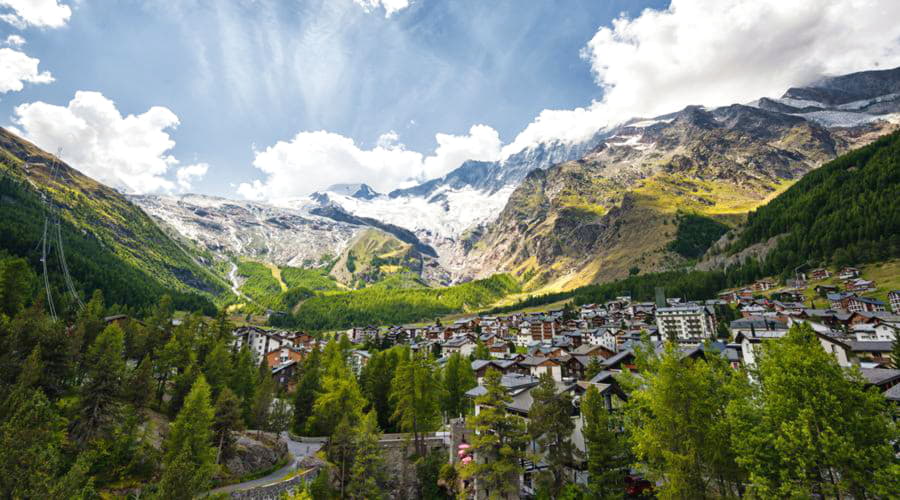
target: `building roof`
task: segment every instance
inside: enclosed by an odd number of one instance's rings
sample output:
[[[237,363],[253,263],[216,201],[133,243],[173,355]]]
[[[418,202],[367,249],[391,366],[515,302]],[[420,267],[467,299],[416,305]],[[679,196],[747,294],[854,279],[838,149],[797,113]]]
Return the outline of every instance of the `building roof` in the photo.
[[[892,341],[860,341],[850,340],[849,344],[852,352],[879,352],[884,353],[892,351]]]
[[[896,402],[900,402],[900,384],[897,384],[887,390],[883,394],[886,399],[890,401]]]
[[[870,384],[877,386],[885,385],[900,380],[900,369],[874,368],[867,369],[861,368],[860,370],[862,374]]]

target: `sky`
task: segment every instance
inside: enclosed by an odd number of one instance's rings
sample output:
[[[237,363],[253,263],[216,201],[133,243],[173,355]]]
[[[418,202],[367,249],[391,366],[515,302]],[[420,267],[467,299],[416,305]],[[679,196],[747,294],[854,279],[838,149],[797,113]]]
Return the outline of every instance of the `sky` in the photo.
[[[467,159],[495,160],[542,142],[583,140],[601,128],[629,118],[672,112],[690,104],[721,105],[779,95],[790,86],[807,84],[822,76],[900,65],[900,3],[895,0],[655,0],[11,0],[0,0],[0,124],[54,153],[89,175],[124,192],[173,194],[191,192],[265,201],[304,195],[336,183],[366,182],[382,192],[444,175]]]

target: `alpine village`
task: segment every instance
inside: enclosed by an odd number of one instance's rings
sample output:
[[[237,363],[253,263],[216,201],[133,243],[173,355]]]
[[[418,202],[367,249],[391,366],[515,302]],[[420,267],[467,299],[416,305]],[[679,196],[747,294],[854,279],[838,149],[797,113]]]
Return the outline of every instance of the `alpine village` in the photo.
[[[240,145],[247,161],[218,157],[183,169],[170,151],[183,131],[157,106],[142,114],[118,111],[110,97],[81,90],[37,93],[101,69],[70,60],[108,56],[68,53],[60,43],[94,47],[81,19],[101,15],[98,0],[0,0],[0,497],[13,499],[900,499],[900,12],[893,1],[609,3],[622,12],[552,28],[578,30],[572,65],[585,65],[586,85],[603,96],[581,112],[610,113],[586,127],[572,122],[558,135],[520,142],[536,126],[553,122],[543,113],[515,140],[494,153],[460,151],[439,175],[402,174],[415,182],[400,183],[387,163],[373,178],[365,168],[414,153],[389,133],[375,145],[311,146],[325,131],[288,135],[318,108],[296,104],[297,119],[271,125],[285,138],[270,148]],[[432,0],[247,1],[242,9],[301,9],[297,16],[323,16],[335,9],[361,30],[426,30],[462,13],[490,24],[494,8],[516,20],[541,4]],[[674,45],[710,36],[710,52],[677,55],[657,67],[616,56],[615,46],[641,53],[675,29]],[[822,22],[795,36],[771,14],[811,17],[820,6],[838,15],[843,32]],[[429,57],[448,57],[444,64],[478,65],[456,37]],[[203,178],[207,170],[224,179],[233,174],[216,161],[270,178],[241,185]],[[185,145],[221,133],[220,124],[183,122]],[[200,97],[165,99],[151,79],[125,81],[174,109]],[[327,148],[349,147],[358,177],[319,186],[351,161]],[[139,7],[143,37],[175,13]],[[439,148],[419,162],[430,169],[461,136],[436,134]],[[645,89],[683,98],[644,95],[621,115],[633,79]],[[422,101],[418,116],[448,113],[462,102]],[[231,39],[199,27],[180,44],[214,37],[207,49]],[[527,50],[542,51],[559,41],[528,31]],[[113,30],[107,35],[131,55],[134,34]],[[150,154],[164,168],[137,162],[153,139],[166,144]],[[272,73],[244,74],[248,88],[267,86]],[[427,64],[383,54],[386,69]],[[700,78],[721,79],[718,102]],[[707,58],[723,64],[711,74],[692,61]],[[185,1],[178,16],[191,23],[194,6]],[[764,32],[771,46],[738,37]],[[761,52],[726,52],[749,43]],[[706,11],[702,29],[687,19]]]

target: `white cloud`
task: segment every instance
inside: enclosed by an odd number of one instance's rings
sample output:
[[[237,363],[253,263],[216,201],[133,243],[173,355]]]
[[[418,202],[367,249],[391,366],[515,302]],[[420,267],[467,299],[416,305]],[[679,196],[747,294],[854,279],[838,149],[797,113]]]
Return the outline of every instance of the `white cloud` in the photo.
[[[52,28],[59,28],[66,24],[71,15],[71,8],[67,5],[61,4],[56,0],[0,0],[0,8],[7,8],[0,16],[0,20],[7,22],[20,29],[30,26]]]
[[[19,35],[13,34],[8,36],[4,43],[9,46],[21,46],[26,43],[25,39]]]
[[[900,3],[895,0],[758,0],[751,2],[739,0],[673,0],[666,10],[645,9],[637,18],[619,18],[609,27],[602,27],[588,43],[582,54],[590,63],[598,84],[604,89],[603,99],[576,110],[544,110],[503,152],[508,155],[536,143],[555,140],[573,142],[585,139],[602,127],[636,116],[651,116],[678,110],[691,103],[713,106],[749,101],[764,96],[777,96],[792,86],[807,84],[821,76],[900,65]]]
[[[154,106],[142,114],[122,116],[114,102],[98,92],[78,91],[66,107],[39,102],[21,104],[14,109],[13,121],[21,131],[19,133],[45,150],[54,152],[62,147],[62,158],[92,178],[127,192],[142,193],[173,190],[177,185],[165,176],[171,168],[178,168],[180,162],[169,153],[175,144],[168,131],[179,124],[178,116],[165,107]],[[192,181],[202,177],[208,167],[204,164],[184,166],[176,174],[178,186],[186,190]]]
[[[410,0],[352,0],[358,5],[362,7],[367,12],[371,12],[378,9],[379,7],[383,7],[385,11],[385,17],[388,18],[395,13],[408,7],[410,4]]]
[[[51,74],[47,71],[38,71],[39,59],[30,57],[24,53],[13,49],[4,47],[0,49],[0,94],[12,91],[19,91],[23,89],[26,82],[35,83],[49,83],[54,80]]]
[[[186,191],[191,190],[193,181],[202,179],[208,171],[209,165],[205,163],[198,163],[179,168],[176,172],[176,178],[179,189]]]
[[[398,133],[391,131],[381,135],[373,149],[362,149],[350,138],[326,131],[300,132],[291,141],[279,141],[274,145],[256,153],[254,165],[267,175],[265,179],[239,184],[238,193],[249,199],[276,200],[304,195],[337,183],[363,182],[380,191],[387,191],[411,179],[423,180],[444,175],[467,159],[494,160],[499,157],[501,143],[497,131],[485,125],[475,125],[464,135],[436,134],[438,148],[429,156],[407,149],[400,143]]]

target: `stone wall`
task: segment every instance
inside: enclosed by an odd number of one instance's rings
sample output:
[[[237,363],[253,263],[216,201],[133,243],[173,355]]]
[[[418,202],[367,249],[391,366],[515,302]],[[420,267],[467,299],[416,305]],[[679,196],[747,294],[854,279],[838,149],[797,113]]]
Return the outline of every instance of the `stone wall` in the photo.
[[[306,482],[312,482],[318,473],[318,469],[311,469],[288,480],[283,481],[251,489],[232,492],[230,496],[234,499],[247,500],[280,500],[283,495],[295,492],[303,488]]]

